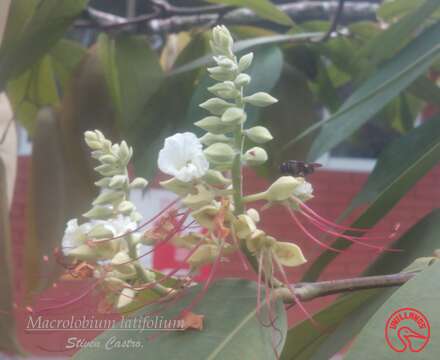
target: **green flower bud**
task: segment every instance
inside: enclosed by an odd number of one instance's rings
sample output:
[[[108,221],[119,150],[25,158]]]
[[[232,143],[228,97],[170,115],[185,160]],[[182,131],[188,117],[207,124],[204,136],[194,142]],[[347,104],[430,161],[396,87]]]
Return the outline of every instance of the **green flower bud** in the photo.
[[[130,183],[129,187],[130,189],[134,189],[138,188],[141,189],[145,188],[148,184],[148,181],[145,179],[141,177],[137,177]]]
[[[295,244],[287,242],[276,242],[272,249],[273,253],[278,261],[281,265],[288,266],[292,267],[301,265],[307,262],[299,246]]]
[[[242,87],[248,85],[251,81],[251,77],[247,74],[242,73],[244,74],[239,74],[234,81],[234,82],[238,87]]]
[[[237,65],[234,61],[229,58],[225,56],[214,56],[214,59],[219,66],[226,69],[230,71],[236,71],[237,69]]]
[[[269,106],[279,101],[273,97],[269,94],[264,92],[258,92],[250,96],[244,97],[244,101],[251,104],[252,105],[262,107]]]
[[[222,134],[218,135],[214,134],[208,132],[200,138],[199,137],[200,142],[206,146],[208,146],[214,143],[220,142],[227,143],[231,143],[232,141],[232,139]]]
[[[226,99],[233,99],[240,95],[239,94],[239,93],[235,86],[235,84],[231,81],[223,81],[225,82],[218,83],[208,88],[208,92],[209,91],[215,95]]]
[[[254,54],[251,52],[241,57],[239,61],[238,67],[238,71],[241,72],[242,72],[248,69],[252,63]]]
[[[246,130],[245,129],[245,133],[248,138],[252,141],[258,144],[262,144],[267,142],[273,139],[273,137],[267,128],[266,128],[262,126],[256,126]]]
[[[195,125],[203,129],[204,130],[217,135],[218,134],[223,134],[227,132],[232,132],[233,128],[231,125],[223,123],[219,117],[213,116],[208,116],[199,121],[194,124]]]
[[[209,161],[215,163],[230,163],[232,162],[235,155],[235,153],[232,147],[226,144],[222,143],[216,143],[209,146],[209,147],[204,150],[204,152],[208,160]]]
[[[112,177],[108,185],[108,187],[114,189],[123,187],[128,181],[128,179],[126,175],[116,175]]]
[[[91,219],[107,219],[113,215],[113,211],[112,207],[106,206],[94,206],[92,209],[82,215],[85,217]]]
[[[233,56],[232,45],[233,47],[233,39],[228,29],[224,26],[217,26],[213,28],[212,35],[212,40],[211,45],[213,49],[212,50],[217,53],[231,57]]]
[[[246,119],[246,114],[243,109],[242,109],[235,107],[231,107],[226,110],[223,114],[221,118],[221,121],[225,123],[237,125],[243,123]]]
[[[109,204],[115,202],[120,201],[124,198],[125,194],[123,191],[112,191],[108,190],[110,191],[105,191],[100,194],[92,203],[94,205],[100,205]]]
[[[212,113],[214,115],[221,115],[229,108],[233,106],[233,104],[229,103],[222,99],[218,98],[212,98],[208,100],[199,105],[200,107],[205,109]]]
[[[263,148],[258,147],[254,147],[245,152],[243,158],[247,166],[257,166],[262,164],[266,162],[268,158],[268,156],[266,152]]]
[[[207,239],[206,238],[205,236],[199,233],[191,232],[185,235],[176,237],[172,239],[172,242],[175,246],[183,248],[191,249],[203,240]]]

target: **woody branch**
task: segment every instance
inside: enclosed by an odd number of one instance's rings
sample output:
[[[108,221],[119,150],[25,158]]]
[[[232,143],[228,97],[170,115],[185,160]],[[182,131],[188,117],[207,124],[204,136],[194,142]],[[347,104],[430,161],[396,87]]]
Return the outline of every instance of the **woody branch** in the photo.
[[[293,290],[299,301],[309,301],[316,298],[339,293],[356,291],[370,289],[382,288],[398,286],[402,285],[415,276],[418,272],[407,272],[387,275],[362,277],[338,280],[325,281],[310,283],[298,283],[293,286]],[[274,296],[281,299],[286,303],[295,303],[290,290],[283,287],[274,290]]]
[[[252,11],[245,8],[235,9],[228,6],[208,6],[192,8],[188,7],[184,8],[171,6],[165,0],[158,3],[153,2],[153,12],[148,14],[128,19],[91,8],[87,10],[88,19],[78,21],[76,25],[82,27],[97,27],[103,30],[109,30],[116,29],[120,30],[137,31],[153,34],[175,33],[196,27],[214,24],[221,20],[224,25],[252,25],[263,20]],[[330,20],[338,11],[340,1],[322,1],[318,2],[301,1],[279,5],[278,8],[283,11],[297,23],[315,20]],[[365,20],[376,20],[376,13],[378,5],[367,1],[345,2],[343,13],[340,16],[338,22],[342,24]]]

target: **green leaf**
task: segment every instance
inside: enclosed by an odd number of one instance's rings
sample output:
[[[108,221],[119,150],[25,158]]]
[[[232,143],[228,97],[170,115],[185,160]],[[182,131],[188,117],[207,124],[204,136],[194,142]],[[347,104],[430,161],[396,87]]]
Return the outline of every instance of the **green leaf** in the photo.
[[[164,76],[163,72],[159,63],[157,54],[151,49],[148,43],[144,38],[133,36],[121,35],[111,40],[106,34],[101,34],[98,41],[99,47],[98,53],[105,70],[107,82],[120,114],[123,126],[131,126],[139,117],[150,98],[159,88],[163,80]]]
[[[250,51],[258,47],[271,44],[292,43],[317,39],[323,34],[319,32],[313,32],[311,33],[291,34],[281,35],[265,36],[243,40],[235,42],[234,47],[234,53],[241,52]],[[175,75],[196,69],[202,66],[210,64],[212,61],[212,53],[204,56],[183,65],[179,66],[168,75],[172,76]]]
[[[245,7],[253,10],[256,14],[265,19],[267,19],[283,25],[290,26],[294,24],[290,17],[282,11],[277,8],[271,1],[267,0],[206,0],[209,2],[241,7]]]
[[[321,121],[311,127],[287,144],[286,147],[296,142],[308,134],[322,126],[323,127],[313,145],[308,158],[315,159],[338,144],[353,133],[369,120],[390,101],[422,74],[426,72],[433,61],[437,59],[440,53],[440,45],[438,41],[440,34],[440,22],[422,33],[390,61],[384,65],[374,74],[358,89],[352,95],[343,105],[340,110],[329,119]]]
[[[429,104],[435,104],[440,105],[440,87],[435,84],[434,82],[423,76],[416,80],[408,89],[411,94]]]
[[[440,296],[440,261],[436,261],[435,263],[409,281],[397,290],[390,298],[375,314],[369,321],[354,342],[352,347],[347,354],[345,358],[348,360],[354,359],[358,360],[377,359],[389,360],[394,359],[409,359],[414,357],[414,354],[409,351],[402,353],[392,351],[385,340],[383,330],[388,319],[396,309],[409,307],[414,308],[423,313],[427,318],[430,324],[431,330],[431,337],[429,343],[420,353],[420,358],[427,359],[437,359],[439,354],[438,347],[440,340],[440,333],[436,329],[440,328],[440,311],[438,300]],[[416,347],[417,339],[413,343]]]
[[[391,210],[408,190],[440,160],[440,116],[426,122],[406,135],[396,140],[383,152],[363,189],[355,198],[344,214],[348,213],[358,206],[366,203],[370,205],[353,224],[354,227],[368,228],[374,226],[387,212]],[[316,279],[326,266],[337,257],[338,253],[324,251],[304,275],[310,281]],[[339,237],[331,246],[341,250],[349,248],[352,243]]]
[[[153,177],[157,167],[157,155],[160,149],[163,145],[163,141],[165,137],[169,136],[174,132],[188,129],[190,125],[185,120],[185,115],[190,103],[195,84],[199,74],[198,69],[193,71],[185,72],[174,76],[166,77],[160,88],[150,99],[144,108],[142,114],[132,126],[125,129],[125,136],[129,141],[137,150],[134,154],[133,161],[137,175],[149,178]],[[185,63],[206,53],[208,45],[204,33],[194,37],[192,41],[186,46],[178,57],[176,63],[179,64]]]
[[[49,54],[51,59],[55,75],[61,86],[64,91],[73,75],[74,71],[84,57],[86,53],[86,49],[82,47],[80,43],[70,40],[62,39],[52,48]]]
[[[12,265],[11,261],[12,257],[9,221],[9,212],[6,179],[7,173],[2,159],[0,157],[0,288],[2,289],[0,293],[0,351],[14,354],[21,352],[15,336],[15,326],[13,302],[13,295],[14,291],[12,273]]]
[[[282,360],[319,359],[327,359],[342,349],[362,328],[369,319],[385,300],[393,293],[396,289],[370,289],[342,296],[334,303],[322,310],[314,316],[315,320],[328,331],[322,331],[318,329],[308,320],[302,322],[289,330],[287,335],[286,344],[282,354]],[[393,247],[404,250],[400,253],[384,253],[373,262],[363,275],[367,276],[388,274],[399,272],[410,263],[417,264],[417,259],[432,254],[435,249],[439,247],[438,236],[440,229],[440,210],[436,210],[421,220],[393,244]],[[402,271],[415,271],[411,266]],[[424,263],[418,270],[424,269],[428,265]]]
[[[64,34],[67,28],[86,6],[88,0],[43,0],[33,3],[26,0],[14,0],[11,5],[5,37],[0,50],[0,89],[3,89],[7,81],[11,78],[20,74],[33,64],[39,61],[47,52]]]
[[[260,48],[255,51],[253,63],[246,73],[250,75],[252,79],[249,85],[245,87],[245,96],[250,95],[259,91],[270,92],[279,80],[283,64],[283,54],[277,46],[269,46]],[[205,74],[199,82],[192,96],[190,105],[186,115],[186,123],[193,128],[194,132],[200,132],[200,129],[193,127],[193,123],[208,115],[206,111],[198,106],[202,103],[213,96],[207,89],[207,88],[217,82],[211,79],[205,71]],[[250,127],[256,121],[260,112],[259,109],[253,106],[249,106],[245,109],[248,115],[246,123],[246,127]]]
[[[358,58],[368,57],[372,63],[377,64],[389,58],[398,50],[411,40],[417,29],[423,25],[426,18],[430,16],[440,5],[439,0],[426,0],[422,5],[418,7],[412,12],[406,15],[401,19],[393,24],[386,30],[381,33],[370,41],[358,52]]]
[[[118,330],[108,331],[95,339],[103,344],[112,336],[116,336],[118,340],[130,339],[141,342],[143,349],[132,349],[128,352],[121,348],[116,348],[109,352],[104,349],[83,349],[73,358],[90,360],[101,359],[104,355],[108,360],[124,358],[128,359],[181,360],[191,359],[196,360],[237,360],[241,359],[264,360],[277,359],[273,346],[279,351],[283,347],[287,324],[284,306],[280,301],[275,304],[276,317],[274,328],[262,326],[256,315],[256,287],[254,283],[244,280],[227,279],[219,281],[213,284],[203,298],[192,311],[197,314],[204,315],[204,325],[202,331],[190,331],[161,333],[155,340],[147,341],[149,332],[137,332]],[[177,319],[183,310],[190,304],[192,299],[201,291],[201,285],[189,289],[186,296],[176,304],[160,313],[162,319]],[[154,310],[155,306],[142,309],[135,315],[142,317]],[[265,319],[266,310],[262,310],[260,315],[261,321]],[[271,339],[274,334],[276,339]]]
[[[7,92],[18,121],[27,129],[30,134],[34,132],[36,115],[40,107],[57,105],[59,101],[57,86],[55,79],[52,58],[49,56],[44,56],[39,62],[33,65],[25,72],[8,83]]]

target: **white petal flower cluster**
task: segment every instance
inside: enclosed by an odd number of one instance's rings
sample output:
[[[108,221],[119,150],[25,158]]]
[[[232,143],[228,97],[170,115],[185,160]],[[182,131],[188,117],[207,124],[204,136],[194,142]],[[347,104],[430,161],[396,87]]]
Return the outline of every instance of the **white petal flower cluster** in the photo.
[[[183,133],[178,133],[166,139],[164,147],[159,153],[158,164],[159,168],[163,173],[174,176],[177,179],[183,182],[188,182],[200,178],[205,175],[209,168],[209,163],[202,150],[202,145],[199,139],[192,133],[187,132]]]

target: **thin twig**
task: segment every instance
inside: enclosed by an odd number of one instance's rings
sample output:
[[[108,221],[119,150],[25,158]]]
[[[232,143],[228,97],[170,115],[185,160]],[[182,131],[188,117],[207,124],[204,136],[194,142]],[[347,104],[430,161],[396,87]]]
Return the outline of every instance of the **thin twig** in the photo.
[[[338,8],[337,9],[332,21],[329,29],[325,35],[320,40],[320,42],[324,42],[328,40],[331,36],[333,32],[337,29],[338,25],[343,13],[345,0],[339,0]]]
[[[294,285],[293,289],[296,296],[300,301],[309,301],[317,298],[339,293],[370,289],[399,286],[405,283],[417,274],[417,272],[407,272],[388,275],[363,277],[346,279],[306,283],[299,283]],[[274,295],[276,298],[280,298],[286,303],[293,303],[295,302],[289,289],[282,287],[274,290]]]

